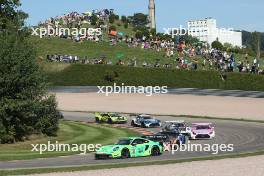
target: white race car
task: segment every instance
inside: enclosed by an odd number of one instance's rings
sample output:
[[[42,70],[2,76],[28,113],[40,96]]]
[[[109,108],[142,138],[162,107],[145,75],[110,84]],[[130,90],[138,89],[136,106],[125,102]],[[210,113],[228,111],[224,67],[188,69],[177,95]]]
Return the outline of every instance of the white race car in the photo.
[[[190,139],[211,139],[215,137],[215,132],[214,128],[211,123],[193,123],[191,128]]]

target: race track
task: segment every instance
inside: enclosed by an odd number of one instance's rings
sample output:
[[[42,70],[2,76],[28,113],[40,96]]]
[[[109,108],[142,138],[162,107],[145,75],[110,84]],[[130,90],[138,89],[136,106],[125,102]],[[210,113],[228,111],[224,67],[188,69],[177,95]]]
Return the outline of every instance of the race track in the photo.
[[[247,152],[252,152],[264,149],[264,124],[251,122],[225,121],[227,120],[210,120],[187,118],[178,118],[170,116],[154,116],[162,121],[173,120],[185,120],[190,123],[193,122],[212,122],[215,126],[216,134],[216,138],[212,140],[207,140],[191,141],[191,143],[212,144],[234,144],[234,153]],[[215,156],[211,153],[205,152],[178,152],[174,155],[166,151],[163,155],[156,157],[135,158],[131,159],[123,160],[118,159],[116,160],[94,160],[94,154],[82,155],[78,155],[63,157],[41,159],[37,159],[24,161],[18,161],[0,162],[0,169],[9,169],[30,168],[53,167],[79,166],[84,165],[90,165],[103,164],[131,162],[150,161],[162,160],[181,159],[206,156]],[[64,112],[65,119],[70,120],[88,122],[92,122],[94,115],[89,113],[69,112]],[[156,132],[161,129],[151,129],[151,131]],[[218,154],[231,154],[230,152],[220,153]]]

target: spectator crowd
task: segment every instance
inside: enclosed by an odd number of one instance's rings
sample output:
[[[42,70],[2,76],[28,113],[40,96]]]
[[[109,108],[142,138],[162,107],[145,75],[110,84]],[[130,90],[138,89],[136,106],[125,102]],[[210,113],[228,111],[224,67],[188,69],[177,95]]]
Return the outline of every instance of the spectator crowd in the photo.
[[[240,72],[262,74],[264,73],[260,66],[261,66],[260,62],[255,58],[253,61],[249,59],[248,55],[245,55],[244,58],[236,58],[235,54],[231,52],[230,53],[217,50],[218,49],[212,49],[204,43],[185,43],[185,41],[180,39],[176,40],[171,38],[169,39],[163,39],[157,36],[149,37],[143,36],[140,38],[133,36],[124,35],[123,31],[109,36],[108,37],[110,45],[116,45],[119,43],[125,43],[130,48],[140,48],[143,50],[151,50],[154,52],[162,52],[165,58],[167,58],[168,62],[161,64],[161,60],[165,60],[162,58],[158,58],[154,61],[150,62],[141,60],[141,64],[136,58],[124,59],[120,59],[115,63],[113,63],[111,58],[106,58],[104,55],[97,58],[88,58],[87,56],[83,57],[60,54],[51,54],[47,56],[47,59],[52,62],[82,63],[85,64],[105,64],[114,65],[112,64],[120,65],[150,67],[158,67],[182,69],[195,70],[199,69],[206,70],[216,70],[226,72],[233,72],[235,71]],[[112,9],[104,9],[102,10],[94,10],[91,12],[86,12],[81,14],[74,12],[51,18],[39,24],[39,26],[44,27],[51,26],[55,28],[61,27],[76,28],[80,29],[82,27],[86,24],[91,25],[93,15],[96,15],[99,20],[104,21],[109,20],[109,16],[114,13]],[[96,35],[88,36],[64,36],[62,35],[58,37],[71,39],[78,42],[85,40],[91,40],[97,42],[103,41],[103,36],[94,36]],[[108,31],[108,35],[111,32],[108,28],[107,23],[99,25],[102,31]]]

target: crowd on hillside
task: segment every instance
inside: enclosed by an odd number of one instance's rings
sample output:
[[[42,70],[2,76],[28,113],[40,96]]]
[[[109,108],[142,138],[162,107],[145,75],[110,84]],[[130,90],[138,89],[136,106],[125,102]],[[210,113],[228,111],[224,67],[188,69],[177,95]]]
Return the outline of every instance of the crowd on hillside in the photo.
[[[49,25],[55,27],[61,27],[78,28],[82,28],[80,27],[84,24],[90,24],[92,19],[92,15],[95,14],[98,18],[99,20],[103,20],[103,21],[107,20],[112,13],[113,13],[113,9],[105,9],[101,10],[94,10],[91,12],[86,12],[81,14],[77,12],[72,12],[59,16],[54,17],[56,18],[52,18],[52,17],[45,21],[39,23],[39,26],[43,26],[46,27]]]
[[[85,24],[87,29],[90,24],[91,24],[93,15],[97,15],[98,21],[106,21],[108,20],[110,15],[113,14],[113,9],[104,9],[102,10],[94,10],[91,12],[86,12],[81,14],[77,12],[72,12],[53,18],[52,17],[44,21],[39,23],[38,26],[44,28],[48,29],[51,28],[59,31],[60,32],[56,33],[57,37],[59,37],[73,40],[79,42],[85,40],[89,40],[93,41],[98,42],[102,39],[102,35],[93,35],[87,32],[86,34],[83,34],[83,31],[78,31],[78,35],[70,33],[67,30],[67,33],[63,32],[66,30],[60,30],[64,28],[72,29],[74,28],[76,29],[82,29]],[[102,24],[97,27],[103,30],[101,31],[106,31],[108,27],[107,24]],[[47,33],[45,37],[49,37],[49,33]]]
[[[200,69],[204,70],[211,69],[227,72],[231,72],[236,71],[240,72],[263,73],[263,70],[260,69],[260,64],[257,59],[250,61],[246,55],[244,58],[236,58],[234,53],[223,52],[215,49],[210,49],[205,43],[195,44],[186,44],[184,40],[178,40],[172,39],[166,40],[159,37],[152,37],[148,38],[144,36],[141,38],[137,38],[133,36],[124,35],[121,31],[115,35],[109,35],[109,41],[110,45],[116,45],[119,43],[125,43],[130,48],[140,48],[143,50],[151,50],[155,52],[161,52],[168,60],[169,62],[161,64],[161,59],[158,58],[150,63],[147,60],[139,63],[138,58],[126,59],[119,59],[117,63],[112,63],[112,59],[101,56],[97,58],[89,58],[87,57],[81,58],[77,56],[63,55],[55,54],[46,56],[48,60],[54,62],[64,62],[71,63],[80,62],[86,64],[100,64],[137,66],[148,67],[157,67],[172,68],[194,70]],[[49,19],[44,22],[39,24],[39,26],[45,27],[49,26],[56,27],[81,28],[85,24],[90,24],[94,13],[102,21],[108,20],[110,15],[114,13],[112,9],[104,9],[102,10],[97,10],[80,14],[76,12],[72,12],[64,15]],[[85,40],[91,40],[97,42],[103,41],[101,36],[91,36],[61,36],[60,37],[72,39],[78,42]],[[103,32],[104,31],[110,33],[111,31],[107,30],[108,26],[106,25],[99,25]]]
[[[228,54],[228,53],[213,49],[209,50],[193,48],[192,49],[184,50],[183,52],[184,54],[175,58],[173,58],[173,62],[169,62],[161,65],[161,59],[157,59],[152,62],[143,61],[139,62],[136,58],[129,59],[124,61],[126,59],[118,59],[116,63],[113,63],[111,58],[107,58],[106,56],[94,57],[89,57],[87,56],[83,57],[67,55],[63,55],[57,54],[47,55],[47,59],[51,62],[79,63],[86,64],[96,64],[115,65],[128,66],[139,67],[162,68],[170,68],[191,70],[195,70],[199,69],[206,70],[217,70],[223,72],[238,72],[260,74],[264,74],[264,70],[260,68],[260,64],[258,60],[254,58],[253,62],[248,60],[247,54],[244,59],[240,59],[236,62],[235,55],[232,53]],[[189,56],[193,55],[192,59],[185,57],[186,52]],[[197,59],[196,55],[201,56],[202,59]]]

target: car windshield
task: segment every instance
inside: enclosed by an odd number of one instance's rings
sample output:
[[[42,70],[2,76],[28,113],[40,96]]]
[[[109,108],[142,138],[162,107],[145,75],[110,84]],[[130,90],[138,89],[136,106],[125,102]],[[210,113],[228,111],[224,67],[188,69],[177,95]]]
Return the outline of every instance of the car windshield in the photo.
[[[197,126],[196,128],[197,130],[210,129],[210,126],[206,125],[202,125],[204,126]]]
[[[117,114],[111,114],[112,117],[121,117],[121,115]]]
[[[131,145],[129,144],[133,141],[130,139],[122,139],[120,140],[115,144],[120,145]]]
[[[153,118],[148,116],[143,116],[142,118],[146,120],[151,119]]]
[[[178,123],[174,123],[176,124],[172,124],[172,127],[184,127],[184,124]]]

